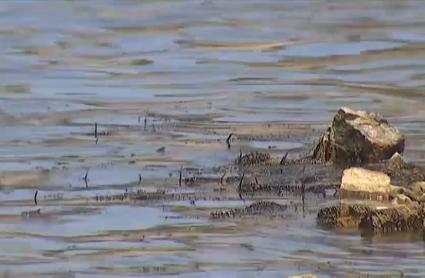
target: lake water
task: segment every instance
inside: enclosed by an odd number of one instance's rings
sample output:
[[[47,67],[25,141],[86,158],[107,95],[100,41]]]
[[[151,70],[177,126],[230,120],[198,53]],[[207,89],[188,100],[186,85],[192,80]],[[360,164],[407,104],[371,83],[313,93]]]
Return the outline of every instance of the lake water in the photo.
[[[425,250],[422,236],[400,234],[391,236],[366,238],[359,234],[321,230],[315,223],[315,205],[295,219],[237,219],[213,222],[202,211],[221,206],[242,206],[241,201],[201,202],[195,207],[181,201],[101,203],[90,199],[97,195],[120,194],[126,191],[186,190],[176,187],[180,165],[205,174],[214,174],[214,167],[232,162],[242,150],[266,150],[274,154],[297,152],[310,147],[315,137],[286,135],[278,130],[279,138],[255,136],[255,130],[268,125],[272,129],[310,126],[316,131],[324,129],[340,106],[379,112],[406,135],[406,159],[425,165],[425,1],[200,1],[0,1],[0,273],[5,277],[132,277],[137,275],[195,277],[279,277],[312,272],[321,277],[364,277],[375,274],[409,277],[425,277]],[[236,147],[228,150],[224,142],[230,128],[236,128],[246,135],[235,139]],[[93,136],[95,123],[98,123],[99,142]],[[33,195],[38,190],[38,205],[33,205]]]

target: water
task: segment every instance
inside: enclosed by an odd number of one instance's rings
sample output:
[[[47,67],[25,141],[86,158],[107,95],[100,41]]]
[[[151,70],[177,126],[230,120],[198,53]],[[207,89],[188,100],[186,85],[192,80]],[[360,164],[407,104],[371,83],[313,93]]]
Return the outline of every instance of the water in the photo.
[[[422,238],[414,234],[368,239],[356,234],[343,234],[319,229],[314,222],[314,210],[296,219],[249,219],[212,222],[207,217],[210,208],[240,206],[241,202],[232,200],[198,202],[194,207],[187,201],[125,203],[117,204],[93,203],[91,197],[106,194],[119,194],[128,189],[185,191],[177,186],[179,166],[207,172],[235,160],[240,151],[263,150],[281,154],[291,149],[291,157],[314,141],[310,127],[320,131],[327,125],[338,107],[343,106],[376,111],[384,115],[406,135],[406,159],[421,164],[425,164],[425,78],[425,4],[420,1],[200,1],[52,1],[48,3],[28,0],[0,2],[0,199],[0,272],[9,277],[70,275],[74,277],[128,277],[139,274],[191,277],[254,277],[258,275],[270,277],[303,273],[315,273],[322,277],[329,277],[378,273],[422,277],[425,271],[422,262],[425,258]],[[231,131],[244,135],[232,142],[233,148],[228,150],[224,142]],[[41,215],[26,219],[20,213],[41,208]],[[201,184],[189,190],[195,192],[208,191],[208,187]],[[34,190],[40,190],[38,207],[33,205]],[[93,135],[96,121],[101,135],[97,143]],[[83,178],[88,170],[88,188]],[[184,178],[194,173],[184,170]],[[164,146],[165,152],[155,151]],[[138,183],[139,173],[144,178]]]

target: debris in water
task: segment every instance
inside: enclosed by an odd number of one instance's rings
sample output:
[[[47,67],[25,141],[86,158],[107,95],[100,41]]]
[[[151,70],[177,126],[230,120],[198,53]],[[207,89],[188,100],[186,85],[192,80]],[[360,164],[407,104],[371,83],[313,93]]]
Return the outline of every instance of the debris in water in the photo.
[[[86,187],[87,189],[88,187],[88,169],[85,174],[84,179]]]
[[[233,135],[233,133],[230,133],[226,140],[226,142],[229,150],[231,147],[231,138]]]
[[[37,189],[34,195],[34,202],[36,206],[37,204],[37,199],[38,191]]]
[[[166,148],[167,147],[163,146],[161,147],[156,150],[156,152],[160,153],[164,153]]]
[[[180,167],[179,180],[179,185],[181,188],[182,182],[182,176],[183,166]]]
[[[282,158],[280,162],[280,165],[284,165],[285,162],[289,153],[290,152],[286,152],[284,156]]]
[[[242,195],[242,183],[244,179],[245,175],[245,173],[243,173],[239,183],[238,190],[238,194],[240,199],[243,200],[245,199],[243,199],[241,193]]]
[[[256,216],[283,216],[283,212],[287,211],[288,206],[268,201],[260,201],[252,204],[248,206],[241,208],[235,208],[227,210],[218,210],[210,213],[210,217],[214,219],[226,218],[231,217]]]

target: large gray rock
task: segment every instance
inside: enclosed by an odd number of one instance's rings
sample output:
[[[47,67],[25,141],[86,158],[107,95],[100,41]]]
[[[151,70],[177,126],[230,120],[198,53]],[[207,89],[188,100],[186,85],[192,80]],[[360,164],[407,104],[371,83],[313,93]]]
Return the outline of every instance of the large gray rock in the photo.
[[[396,152],[402,153],[404,149],[404,137],[398,130],[390,125],[386,120],[382,119],[380,115],[363,111],[355,111],[349,108],[341,107],[337,112],[333,120],[332,125],[322,136],[319,143],[313,153],[313,158],[326,162],[330,161],[346,165],[360,164],[383,161],[390,158]]]

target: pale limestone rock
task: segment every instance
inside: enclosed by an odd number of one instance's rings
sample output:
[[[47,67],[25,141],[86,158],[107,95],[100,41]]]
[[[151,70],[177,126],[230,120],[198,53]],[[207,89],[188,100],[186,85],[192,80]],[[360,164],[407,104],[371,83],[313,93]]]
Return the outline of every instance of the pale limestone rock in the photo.
[[[362,194],[367,198],[371,195],[382,196],[377,199],[388,198],[389,194],[391,193],[392,189],[391,181],[389,176],[381,172],[373,171],[356,167],[355,167],[344,170],[341,185],[341,192],[349,197],[350,193],[358,197]]]

